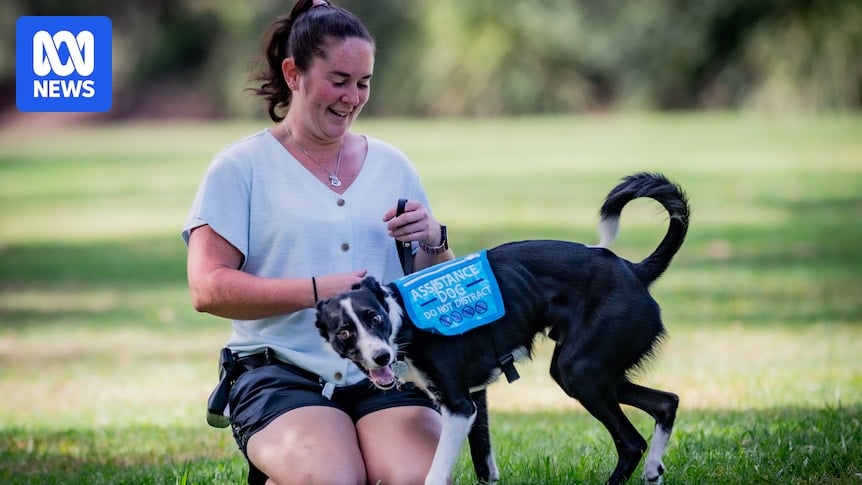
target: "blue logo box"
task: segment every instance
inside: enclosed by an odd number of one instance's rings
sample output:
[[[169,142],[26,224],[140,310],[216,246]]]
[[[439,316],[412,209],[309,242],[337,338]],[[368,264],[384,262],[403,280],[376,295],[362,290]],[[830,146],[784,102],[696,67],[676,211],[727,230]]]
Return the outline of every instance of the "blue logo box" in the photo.
[[[112,24],[110,18],[103,16],[25,16],[19,18],[16,24],[16,101],[18,109],[23,112],[104,112],[110,110],[112,103]]]

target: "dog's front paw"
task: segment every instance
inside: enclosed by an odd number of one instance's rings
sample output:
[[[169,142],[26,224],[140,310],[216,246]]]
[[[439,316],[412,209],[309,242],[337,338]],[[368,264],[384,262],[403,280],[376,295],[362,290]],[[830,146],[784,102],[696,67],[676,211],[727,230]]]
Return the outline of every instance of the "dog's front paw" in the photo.
[[[665,471],[664,465],[659,461],[657,464],[647,463],[644,469],[643,478],[645,483],[659,485],[662,481],[662,476]]]

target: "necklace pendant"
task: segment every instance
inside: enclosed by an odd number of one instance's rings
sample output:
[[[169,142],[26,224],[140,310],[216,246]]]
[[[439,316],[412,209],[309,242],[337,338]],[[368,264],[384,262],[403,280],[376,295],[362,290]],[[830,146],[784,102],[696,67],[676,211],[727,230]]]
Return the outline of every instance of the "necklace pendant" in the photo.
[[[338,187],[342,185],[342,183],[339,178],[335,175],[330,173],[329,177],[331,186]]]

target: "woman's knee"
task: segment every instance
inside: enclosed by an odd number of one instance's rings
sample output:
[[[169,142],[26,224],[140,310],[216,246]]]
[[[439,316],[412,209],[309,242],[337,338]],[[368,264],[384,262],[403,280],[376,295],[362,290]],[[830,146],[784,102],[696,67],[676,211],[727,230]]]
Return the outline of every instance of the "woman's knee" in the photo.
[[[440,434],[440,415],[430,408],[407,406],[378,411],[363,417],[356,425],[362,449],[369,481],[370,483],[399,484],[423,484],[430,467]]]
[[[345,414],[333,408],[316,408],[308,407],[291,411],[281,416],[250,438],[247,448],[248,458],[270,479],[270,483],[282,485],[295,483],[308,484],[316,483],[354,485],[367,483],[367,477],[352,421]]]

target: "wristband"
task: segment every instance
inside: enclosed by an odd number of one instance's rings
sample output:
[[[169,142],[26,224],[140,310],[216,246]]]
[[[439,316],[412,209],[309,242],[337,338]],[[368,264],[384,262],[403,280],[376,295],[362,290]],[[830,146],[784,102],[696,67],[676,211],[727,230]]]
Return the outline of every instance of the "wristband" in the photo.
[[[441,224],[441,243],[437,246],[429,246],[423,243],[419,243],[420,248],[426,253],[434,255],[443,253],[449,249],[448,242],[447,231],[447,227]]]

